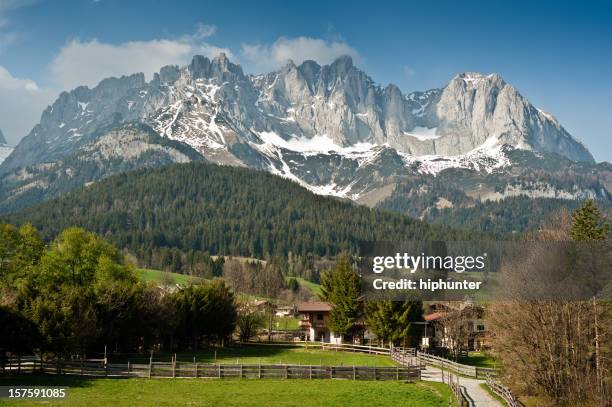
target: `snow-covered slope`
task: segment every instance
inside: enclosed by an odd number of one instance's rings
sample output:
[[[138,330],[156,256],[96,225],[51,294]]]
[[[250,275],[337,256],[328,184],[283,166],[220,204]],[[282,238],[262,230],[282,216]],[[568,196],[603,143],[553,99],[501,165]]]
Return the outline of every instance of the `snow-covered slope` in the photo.
[[[13,148],[8,146],[1,129],[0,130],[0,164],[9,156],[13,149]]]

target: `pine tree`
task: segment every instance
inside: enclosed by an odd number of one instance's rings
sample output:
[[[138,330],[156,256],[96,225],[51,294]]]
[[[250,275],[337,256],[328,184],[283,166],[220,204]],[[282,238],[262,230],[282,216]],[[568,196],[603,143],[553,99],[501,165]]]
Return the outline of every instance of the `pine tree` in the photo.
[[[571,230],[571,236],[574,241],[602,241],[606,239],[610,231],[610,226],[603,218],[599,209],[592,199],[587,199],[580,208],[575,211],[572,215],[573,223]]]
[[[361,313],[359,301],[360,291],[360,277],[350,264],[348,255],[343,255],[335,267],[323,273],[321,280],[322,292],[322,298],[332,304],[332,310],[330,314],[330,328],[336,334],[352,337],[358,333],[359,329],[359,320]]]

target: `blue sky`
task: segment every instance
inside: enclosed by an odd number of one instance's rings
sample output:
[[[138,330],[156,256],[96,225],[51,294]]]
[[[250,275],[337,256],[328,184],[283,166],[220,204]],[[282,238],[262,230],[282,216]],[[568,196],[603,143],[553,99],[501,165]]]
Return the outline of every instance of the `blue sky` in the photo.
[[[105,76],[141,70],[149,74],[165,63],[184,63],[196,52],[212,55],[223,50],[250,72],[268,71],[280,65],[288,56],[296,60],[313,57],[323,63],[342,53],[352,54],[357,65],[382,84],[395,83],[405,92],[443,86],[456,74],[464,71],[497,72],[538,107],[555,115],[573,135],[584,142],[598,160],[612,160],[612,2],[523,2],[519,1],[455,2],[432,1],[406,2],[293,2],[251,1],[239,2],[108,0],[0,0],[0,126],[14,144],[37,122],[43,107],[54,99],[59,91],[82,83],[92,85]]]

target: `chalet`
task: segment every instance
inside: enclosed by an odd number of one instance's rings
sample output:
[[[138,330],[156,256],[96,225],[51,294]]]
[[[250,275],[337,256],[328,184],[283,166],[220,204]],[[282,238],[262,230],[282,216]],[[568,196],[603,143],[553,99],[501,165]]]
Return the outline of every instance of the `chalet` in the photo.
[[[484,350],[490,347],[491,335],[487,328],[484,318],[484,308],[471,304],[466,304],[456,308],[451,308],[443,306],[434,307],[431,313],[424,315],[424,319],[426,323],[424,334],[421,341],[421,347],[427,349],[432,349],[440,348],[453,349],[458,348],[462,350],[475,351]]]
[[[301,316],[300,324],[300,328],[304,333],[305,340],[316,342],[317,341],[331,343],[342,343],[342,335],[335,335],[331,330],[329,326],[330,314],[332,307],[328,302],[306,302],[297,305],[297,313]]]

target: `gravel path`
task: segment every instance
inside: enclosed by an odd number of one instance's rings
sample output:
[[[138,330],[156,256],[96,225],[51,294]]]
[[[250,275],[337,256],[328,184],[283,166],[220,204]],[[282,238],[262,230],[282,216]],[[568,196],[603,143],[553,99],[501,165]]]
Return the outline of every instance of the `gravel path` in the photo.
[[[501,403],[495,399],[484,389],[480,387],[480,383],[485,383],[485,380],[483,380],[472,378],[459,377],[459,385],[465,389],[472,406],[477,407],[504,407]],[[421,373],[421,380],[442,382],[442,370],[436,367],[428,366]],[[449,373],[445,371],[445,382],[447,381],[446,376]],[[456,376],[452,377],[456,380]]]

